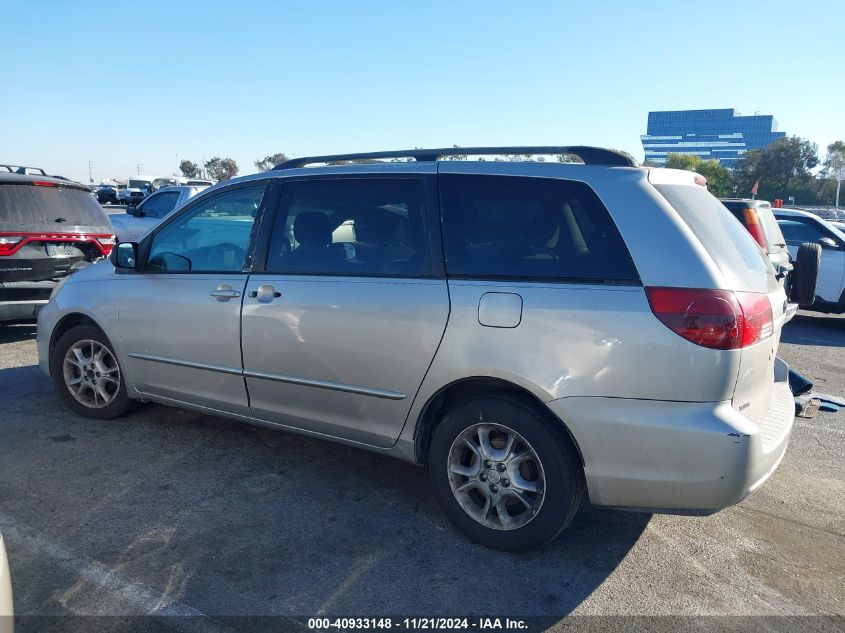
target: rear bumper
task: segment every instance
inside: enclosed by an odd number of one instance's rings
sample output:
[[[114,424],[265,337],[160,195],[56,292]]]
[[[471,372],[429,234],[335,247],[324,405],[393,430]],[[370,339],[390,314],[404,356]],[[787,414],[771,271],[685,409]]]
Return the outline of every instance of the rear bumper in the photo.
[[[0,283],[0,321],[26,320],[36,318],[40,310],[48,301],[51,293],[57,282],[51,281],[43,281],[41,282],[20,282]]]
[[[787,381],[787,365],[778,359],[775,382],[766,416],[756,425],[733,408],[730,402],[694,403],[608,398],[567,398],[546,403],[568,426],[582,453],[590,501],[596,505],[644,511],[691,514],[710,514],[740,501],[760,487],[777,467],[785,453],[794,420],[794,403]]]

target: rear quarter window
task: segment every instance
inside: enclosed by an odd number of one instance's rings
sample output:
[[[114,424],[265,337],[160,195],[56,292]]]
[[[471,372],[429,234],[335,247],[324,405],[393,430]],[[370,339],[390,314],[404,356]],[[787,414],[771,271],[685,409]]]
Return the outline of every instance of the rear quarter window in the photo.
[[[639,284],[639,278],[627,248],[607,210],[590,187],[581,182],[555,179],[508,176],[444,174],[439,177],[447,270],[450,276],[482,278],[528,279],[593,283],[613,282]]]
[[[658,191],[678,213],[708,252],[723,275],[745,279],[752,277],[759,279],[775,273],[767,256],[744,227],[723,204],[704,188],[696,185],[673,185],[654,185]]]

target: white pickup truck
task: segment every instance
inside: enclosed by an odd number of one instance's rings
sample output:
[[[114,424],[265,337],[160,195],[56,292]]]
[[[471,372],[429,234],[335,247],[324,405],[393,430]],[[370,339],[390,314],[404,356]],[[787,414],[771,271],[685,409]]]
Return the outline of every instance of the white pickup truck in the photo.
[[[131,241],[137,241],[159,222],[190,199],[209,186],[184,186],[166,187],[147,197],[137,206],[130,206],[126,208],[125,213],[119,213],[108,215],[116,236],[120,242]]]

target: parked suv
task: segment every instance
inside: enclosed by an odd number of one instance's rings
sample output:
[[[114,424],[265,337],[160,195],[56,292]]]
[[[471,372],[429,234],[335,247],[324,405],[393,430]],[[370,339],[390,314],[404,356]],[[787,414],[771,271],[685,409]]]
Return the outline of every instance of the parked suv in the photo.
[[[450,519],[474,541],[502,550],[522,550],[549,542],[569,524],[586,493],[595,505],[660,512],[708,514],[740,501],[770,477],[787,448],[794,411],[785,364],[775,357],[786,314],[786,296],[771,264],[748,233],[690,172],[633,167],[631,160],[613,151],[582,147],[418,150],[294,159],[264,173],[227,181],[199,195],[154,228],[140,243],[120,243],[109,261],[72,275],[40,314],[37,340],[40,364],[69,408],[88,417],[110,419],[127,414],[135,400],[150,400],[350,444],[427,466],[434,492]],[[436,160],[457,152],[468,155],[574,154],[587,164]],[[415,162],[374,162],[405,156]]]
[[[39,308],[46,303],[58,280],[80,266],[108,256],[114,243],[114,236],[105,214],[86,186],[66,180],[50,177],[0,173],[0,322],[35,317]]]

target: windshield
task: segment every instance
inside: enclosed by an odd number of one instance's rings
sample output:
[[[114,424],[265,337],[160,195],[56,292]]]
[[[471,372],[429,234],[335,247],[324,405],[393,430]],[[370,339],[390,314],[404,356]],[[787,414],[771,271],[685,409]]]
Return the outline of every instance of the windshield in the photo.
[[[129,188],[139,188],[139,189],[147,187],[152,181],[144,179],[129,179]]]

